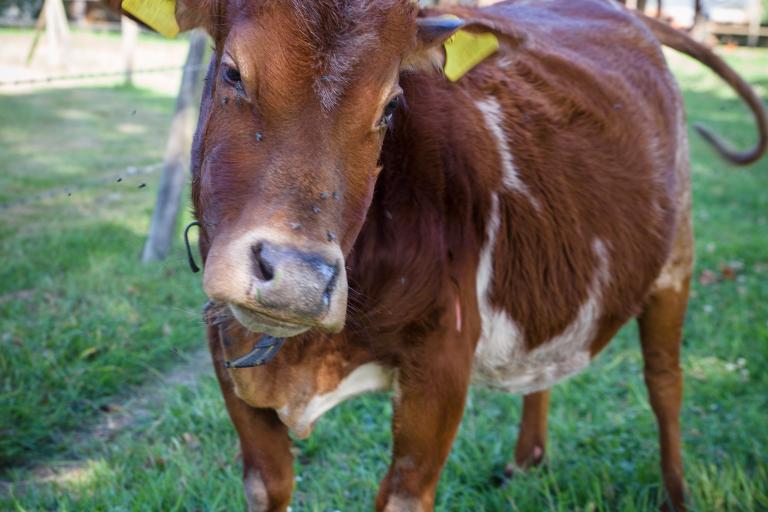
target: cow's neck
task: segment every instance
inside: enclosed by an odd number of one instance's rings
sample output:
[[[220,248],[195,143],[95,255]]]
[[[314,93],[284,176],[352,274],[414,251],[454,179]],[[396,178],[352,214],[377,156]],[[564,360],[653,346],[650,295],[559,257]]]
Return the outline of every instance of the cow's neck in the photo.
[[[438,312],[445,293],[457,294],[457,287],[473,282],[478,248],[482,240],[488,201],[488,188],[483,186],[487,178],[474,158],[469,158],[471,143],[476,148],[483,134],[475,134],[466,113],[474,110],[463,104],[471,101],[464,90],[431,77],[415,75],[402,80],[408,105],[385,140],[382,156],[382,170],[366,220],[349,261],[351,284],[349,326],[352,331],[359,330],[366,336],[388,333],[393,334],[412,323],[430,323]]]

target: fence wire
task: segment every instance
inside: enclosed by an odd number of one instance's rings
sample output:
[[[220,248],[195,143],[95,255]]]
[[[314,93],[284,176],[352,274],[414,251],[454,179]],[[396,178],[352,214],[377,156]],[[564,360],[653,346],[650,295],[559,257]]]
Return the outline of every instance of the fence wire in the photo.
[[[10,87],[24,85],[49,84],[57,82],[83,80],[88,79],[126,76],[126,70],[119,71],[97,72],[93,72],[65,75],[52,76],[36,78],[28,78],[4,81],[0,81],[0,87]],[[192,65],[190,66],[166,66],[160,67],[139,69],[130,71],[132,75],[141,74],[158,73],[180,71],[196,71],[201,69],[206,66],[198,65]]]
[[[10,202],[0,204],[0,211],[9,209],[62,196],[70,196],[75,192],[102,185],[109,183],[121,183],[125,179],[134,176],[145,175],[153,173],[162,169],[163,163],[156,163],[140,167],[130,166],[116,173],[111,173],[95,180],[91,180],[86,182],[63,187],[58,187],[46,190],[42,192]],[[143,188],[146,184],[142,184],[138,187]]]

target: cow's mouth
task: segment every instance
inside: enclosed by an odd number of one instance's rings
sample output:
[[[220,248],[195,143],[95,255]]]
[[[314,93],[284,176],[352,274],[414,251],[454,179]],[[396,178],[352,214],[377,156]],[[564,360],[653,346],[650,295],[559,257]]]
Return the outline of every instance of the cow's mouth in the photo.
[[[271,336],[284,338],[299,335],[309,330],[311,326],[300,322],[283,320],[265,313],[233,304],[228,305],[236,320],[249,330],[253,332],[267,334]]]

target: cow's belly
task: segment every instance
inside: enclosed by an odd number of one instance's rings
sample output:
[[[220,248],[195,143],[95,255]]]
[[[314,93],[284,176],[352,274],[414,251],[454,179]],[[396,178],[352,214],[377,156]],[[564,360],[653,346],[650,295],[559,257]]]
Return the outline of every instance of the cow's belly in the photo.
[[[481,320],[481,336],[476,349],[473,371],[473,382],[516,393],[525,394],[549,388],[554,384],[583,370],[591,360],[590,346],[596,338],[603,307],[603,293],[610,280],[610,258],[605,242],[596,238],[592,240],[592,248],[597,264],[584,302],[579,305],[575,316],[562,332],[529,351],[521,327],[507,312],[494,306],[489,299],[490,291],[493,281],[493,259],[495,240],[498,228],[498,198],[493,194],[491,215],[488,225],[488,242],[481,252],[477,275],[476,289]]]
[[[515,326],[513,321],[502,313],[493,318],[484,319],[483,331],[488,331],[480,340],[476,350],[473,371],[473,384],[485,386],[517,394],[526,394],[550,388],[558,382],[578,373],[588,366],[591,360],[589,345],[592,340],[592,335],[587,339],[588,332],[594,328],[585,317],[583,325],[571,325],[563,334],[530,351],[526,351],[519,329]]]

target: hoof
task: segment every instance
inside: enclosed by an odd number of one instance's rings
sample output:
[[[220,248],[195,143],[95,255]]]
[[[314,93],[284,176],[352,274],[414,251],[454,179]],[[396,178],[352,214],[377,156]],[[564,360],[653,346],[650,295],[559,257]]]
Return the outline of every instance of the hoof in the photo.
[[[508,464],[505,472],[509,471],[514,472],[524,472],[531,468],[539,466],[543,463],[545,454],[543,446],[534,445],[530,451],[526,450],[529,453],[522,454],[516,453],[515,461]]]

